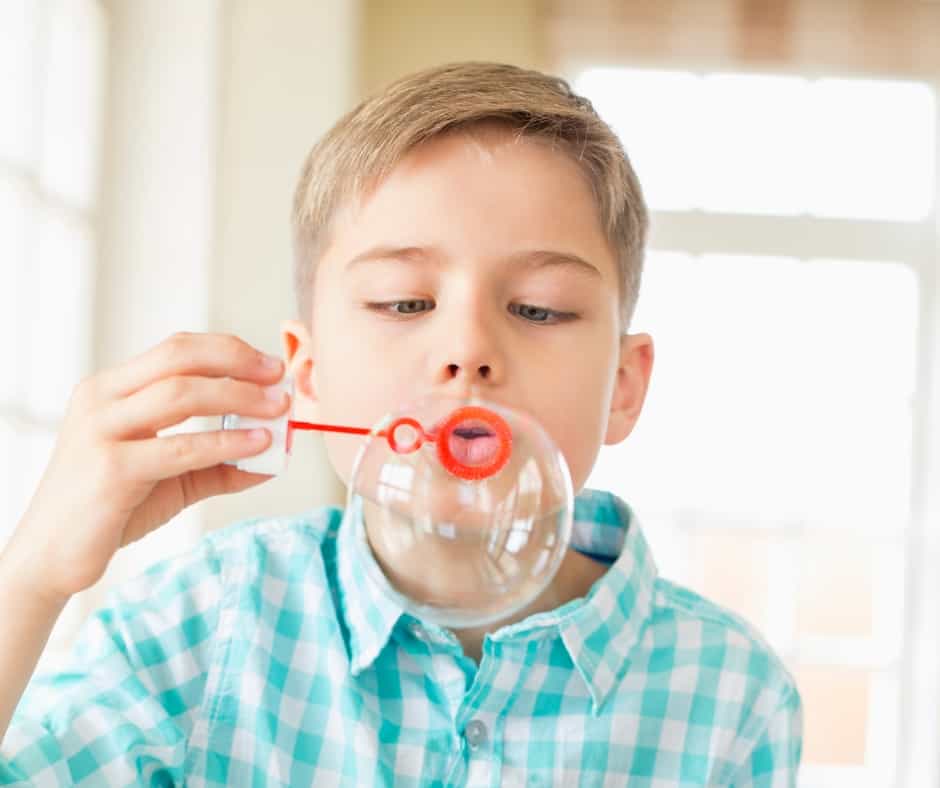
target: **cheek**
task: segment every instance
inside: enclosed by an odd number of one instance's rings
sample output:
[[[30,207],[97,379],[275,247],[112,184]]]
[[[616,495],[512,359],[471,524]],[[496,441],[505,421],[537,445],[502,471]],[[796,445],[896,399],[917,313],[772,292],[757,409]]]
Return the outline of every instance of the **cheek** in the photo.
[[[597,426],[583,418],[578,419],[571,415],[560,429],[555,431],[558,436],[555,441],[567,464],[575,494],[580,491],[591,471],[601,443],[597,438]]]
[[[579,368],[575,374],[557,378],[551,393],[549,411],[545,413],[543,424],[554,439],[568,464],[575,492],[582,488],[592,469],[605,436],[611,391],[598,371],[604,364],[598,359],[593,371]]]
[[[317,394],[317,419],[326,423],[370,429],[387,414],[398,409],[408,397],[407,392],[399,392],[396,387],[388,353],[379,352],[373,342],[358,351],[352,342],[328,343],[322,350],[313,373],[314,388]],[[354,463],[363,441],[362,436],[324,433],[323,439],[332,466],[345,484],[349,484]]]
[[[363,439],[356,437],[325,434],[324,441],[331,465],[344,484],[348,487],[350,480],[354,463]]]
[[[329,410],[330,417],[335,418],[343,412],[356,411],[355,405],[364,391],[374,387],[376,379],[384,376],[383,356],[376,351],[377,343],[361,341],[354,330],[341,321],[335,321],[326,328],[326,333],[318,335],[323,338],[315,348],[314,382],[317,387],[323,407]]]

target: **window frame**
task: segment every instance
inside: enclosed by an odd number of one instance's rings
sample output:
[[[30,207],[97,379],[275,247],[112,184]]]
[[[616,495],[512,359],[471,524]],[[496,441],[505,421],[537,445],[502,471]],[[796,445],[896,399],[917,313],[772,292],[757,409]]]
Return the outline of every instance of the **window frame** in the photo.
[[[93,74],[95,105],[88,108],[94,123],[96,153],[91,160],[97,169],[87,203],[78,196],[74,199],[58,194],[43,181],[45,157],[45,117],[53,55],[55,14],[62,12],[65,0],[43,0],[35,4],[34,48],[32,53],[33,109],[29,122],[32,148],[25,161],[0,157],[0,180],[22,190],[27,202],[25,213],[27,219],[23,259],[12,261],[17,289],[17,324],[23,327],[24,338],[34,331],[41,291],[33,279],[38,276],[44,218],[48,217],[73,227],[89,238],[87,297],[81,305],[82,324],[74,328],[80,339],[80,377],[91,373],[96,341],[94,305],[101,266],[100,260],[102,176],[108,102],[108,61],[111,55],[111,9],[105,0],[88,0],[88,9],[93,9],[102,30],[99,71]],[[21,382],[9,400],[0,401],[0,429],[11,443],[0,446],[10,460],[10,476],[0,481],[2,511],[12,519],[0,523],[0,550],[16,526],[35,490],[38,474],[48,461],[48,455],[60,429],[64,413],[43,413],[31,407],[25,383],[32,361],[29,342],[17,340],[15,368]],[[40,662],[40,667],[52,666],[65,657],[73,635],[87,614],[87,596],[78,595],[70,601],[58,621]]]
[[[94,250],[91,261],[93,281],[99,268],[97,245],[101,232],[99,212],[100,188],[96,190],[90,205],[86,207],[62,197],[45,188],[42,181],[44,104],[51,57],[52,19],[58,0],[47,0],[36,4],[37,22],[34,68],[37,93],[35,100],[36,111],[32,119],[35,141],[31,161],[27,164],[0,158],[0,179],[22,188],[29,200],[30,230],[26,239],[26,259],[14,261],[20,272],[36,262],[41,217],[46,214],[53,215],[88,232]],[[24,393],[21,389],[9,402],[0,401],[0,420],[18,436],[30,431],[53,435],[59,430],[62,418],[52,418],[35,413],[26,404]],[[108,54],[109,8],[103,0],[92,0],[104,20],[105,31],[104,56]],[[95,143],[101,148],[104,132],[105,101],[92,110],[98,114],[98,138]],[[92,347],[94,342],[94,323],[92,311],[88,309],[88,322],[84,333]],[[20,354],[15,361],[19,373],[26,369],[26,345],[20,342]],[[25,325],[31,312],[23,300],[18,311],[18,322]],[[100,72],[101,88],[105,87],[107,73],[106,68]],[[90,371],[91,348],[90,346],[86,372]],[[101,159],[96,157],[100,169]]]

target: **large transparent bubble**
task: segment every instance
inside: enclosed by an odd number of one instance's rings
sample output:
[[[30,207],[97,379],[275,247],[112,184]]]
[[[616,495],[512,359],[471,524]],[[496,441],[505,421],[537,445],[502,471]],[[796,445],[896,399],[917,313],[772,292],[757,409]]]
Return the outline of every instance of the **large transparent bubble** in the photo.
[[[570,540],[573,505],[572,485],[565,459],[542,427],[528,415],[483,400],[435,398],[423,401],[386,416],[371,430],[358,454],[350,482],[347,512],[354,516],[361,514],[365,529],[360,542],[369,572],[412,615],[456,630],[496,622],[523,608],[543,591],[556,573]]]

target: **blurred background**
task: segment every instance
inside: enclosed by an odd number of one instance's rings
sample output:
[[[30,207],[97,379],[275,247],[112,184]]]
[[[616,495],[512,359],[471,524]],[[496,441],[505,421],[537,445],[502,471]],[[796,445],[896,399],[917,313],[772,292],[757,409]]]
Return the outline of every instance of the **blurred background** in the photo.
[[[6,360],[0,381],[0,543],[16,525],[47,462],[65,404],[79,378],[132,357],[177,330],[233,332],[262,349],[279,352],[278,321],[296,314],[290,286],[289,202],[301,161],[316,138],[357,101],[409,70],[457,59],[492,59],[545,69],[568,77],[622,136],[653,209],[653,230],[634,330],[652,332],[658,353],[648,403],[635,434],[621,446],[604,449],[589,484],[618,492],[637,510],[663,573],[738,611],[759,627],[797,676],[807,712],[802,786],[940,786],[940,228],[937,205],[940,56],[940,2],[924,0],[398,0],[199,0],[0,0],[0,348]],[[43,660],[53,666],[107,588],[159,558],[186,549],[204,532],[250,516],[291,513],[344,498],[316,437],[299,440],[288,473],[254,491],[202,503],[118,556],[102,583],[70,602]]]

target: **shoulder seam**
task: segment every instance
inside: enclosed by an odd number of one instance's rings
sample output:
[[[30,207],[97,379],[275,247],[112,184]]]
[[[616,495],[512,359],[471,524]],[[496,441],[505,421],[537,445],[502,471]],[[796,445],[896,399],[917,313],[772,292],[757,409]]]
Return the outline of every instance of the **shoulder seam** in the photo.
[[[767,645],[764,639],[750,622],[739,615],[704,597],[691,589],[685,589],[659,577],[657,577],[657,593],[669,599],[670,606],[689,614],[713,623],[725,625],[746,636],[750,639],[755,639],[763,645]],[[697,603],[691,603],[670,592],[674,589],[695,595]]]
[[[753,647],[759,649],[767,655],[781,678],[780,686],[785,687],[787,693],[794,693],[797,683],[780,656],[757,627],[741,616],[706,598],[689,589],[684,589],[664,580],[671,587],[686,591],[697,596],[699,604],[690,604],[684,600],[677,598],[657,584],[661,593],[668,596],[671,606],[675,609],[709,623],[724,627],[745,639]]]

